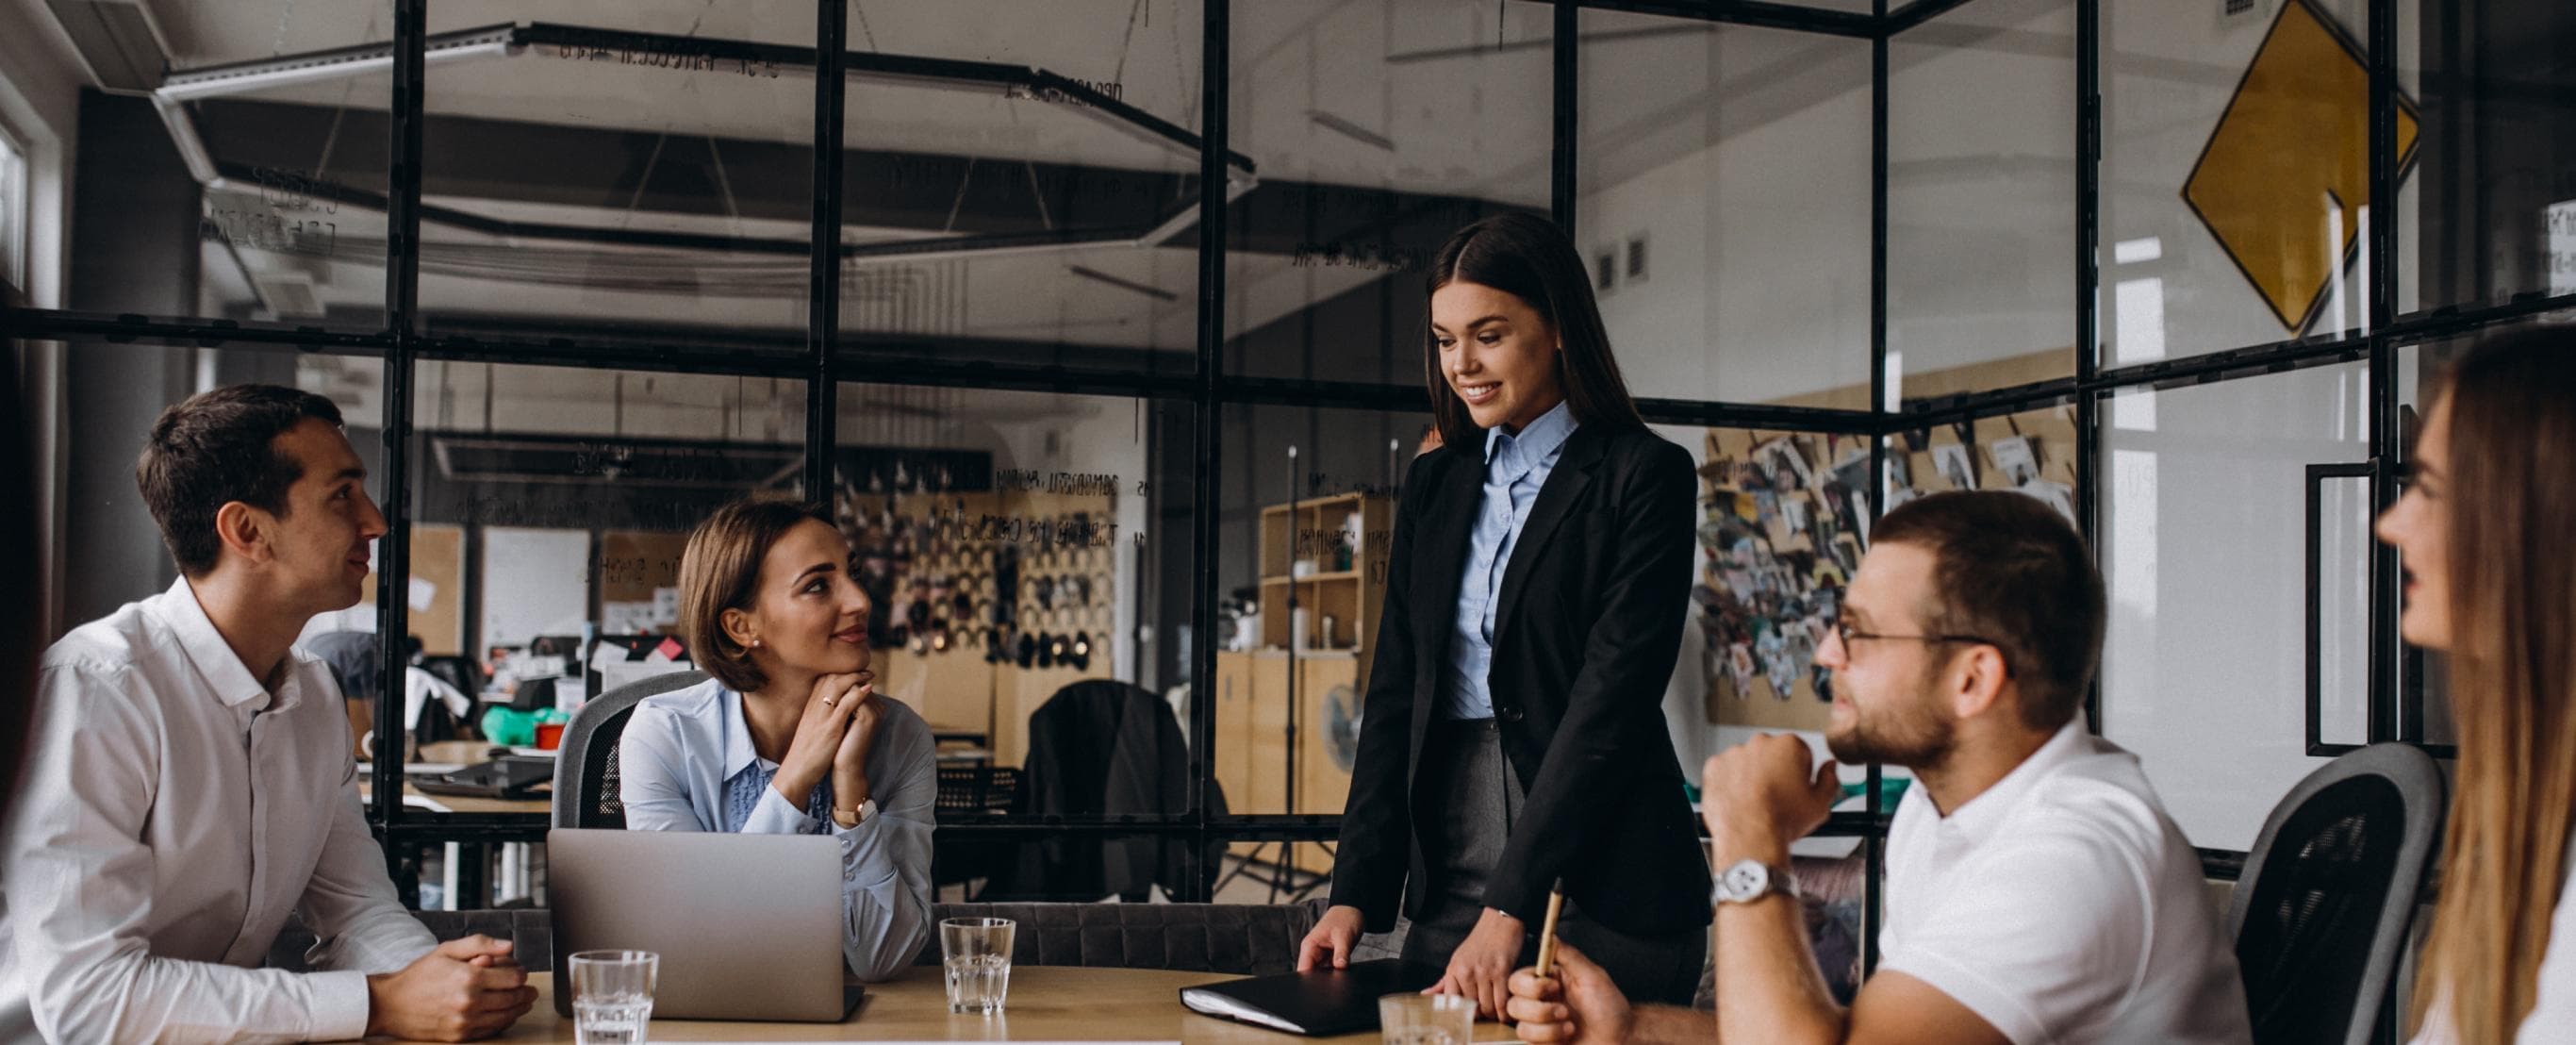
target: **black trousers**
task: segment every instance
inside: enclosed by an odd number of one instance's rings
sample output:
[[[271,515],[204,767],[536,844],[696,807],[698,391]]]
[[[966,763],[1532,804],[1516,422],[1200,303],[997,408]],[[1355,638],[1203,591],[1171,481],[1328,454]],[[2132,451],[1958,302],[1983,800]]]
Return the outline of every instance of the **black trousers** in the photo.
[[[1428,907],[1414,919],[1404,941],[1403,958],[1443,966],[1480,920],[1485,884],[1503,852],[1512,825],[1525,801],[1524,789],[1502,755],[1498,728],[1491,718],[1474,720],[1433,720],[1417,777],[1415,821],[1421,831],[1428,868]],[[1559,918],[1559,936],[1603,968],[1631,1001],[1689,1005],[1700,981],[1709,939],[1704,926],[1653,937],[1623,933],[1588,919],[1570,899]],[[1541,912],[1534,912],[1517,966],[1534,964]],[[1620,796],[1603,795],[1599,800],[1614,803]]]

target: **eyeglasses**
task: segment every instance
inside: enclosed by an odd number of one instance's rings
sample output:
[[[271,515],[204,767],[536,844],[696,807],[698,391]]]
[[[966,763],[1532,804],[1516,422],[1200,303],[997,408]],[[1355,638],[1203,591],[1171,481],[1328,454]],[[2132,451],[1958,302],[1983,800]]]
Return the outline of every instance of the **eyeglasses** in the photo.
[[[1904,635],[1872,633],[1855,630],[1845,621],[1838,619],[1831,626],[1845,647],[1850,647],[1855,641],[1868,640],[1909,641],[1929,643],[1963,643],[1995,646],[2000,654],[2002,650],[2001,644],[1993,640],[1979,636],[1959,634]]]

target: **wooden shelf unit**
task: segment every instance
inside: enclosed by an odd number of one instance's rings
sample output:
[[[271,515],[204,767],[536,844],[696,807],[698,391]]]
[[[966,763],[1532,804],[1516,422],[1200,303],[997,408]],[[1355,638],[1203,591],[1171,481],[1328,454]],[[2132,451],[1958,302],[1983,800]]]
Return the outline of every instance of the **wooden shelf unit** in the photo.
[[[1228,798],[1230,812],[1249,814],[1339,814],[1349,791],[1350,771],[1334,762],[1328,741],[1329,704],[1337,690],[1354,715],[1369,674],[1387,573],[1394,504],[1387,496],[1349,493],[1266,507],[1260,517],[1259,649],[1219,653],[1215,751],[1218,779]],[[1321,844],[1290,845],[1283,862],[1307,872],[1329,873],[1333,859]],[[1295,650],[1292,601],[1306,612],[1305,648]],[[1361,520],[1356,544],[1347,540],[1347,522],[1355,513]],[[1259,846],[1239,842],[1233,850],[1247,856]],[[1310,560],[1309,573],[1296,577],[1296,562]],[[1337,554],[1344,545],[1350,550],[1346,567]],[[1275,847],[1263,855],[1279,861]]]

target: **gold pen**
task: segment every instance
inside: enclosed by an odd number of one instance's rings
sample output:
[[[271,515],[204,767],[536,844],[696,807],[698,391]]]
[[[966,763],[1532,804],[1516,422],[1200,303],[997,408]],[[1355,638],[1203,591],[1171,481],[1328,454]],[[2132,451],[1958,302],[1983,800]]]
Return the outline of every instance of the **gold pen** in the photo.
[[[1561,878],[1551,890],[1541,933],[1535,969],[1536,974],[1541,977],[1551,976],[1554,963],[1558,924],[1563,903]]]

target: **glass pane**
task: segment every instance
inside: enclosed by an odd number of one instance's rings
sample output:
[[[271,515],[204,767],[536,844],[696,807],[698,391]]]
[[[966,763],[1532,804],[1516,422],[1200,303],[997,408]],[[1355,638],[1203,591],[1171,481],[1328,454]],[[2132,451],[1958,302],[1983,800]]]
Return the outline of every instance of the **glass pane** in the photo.
[[[2275,801],[2321,761],[2305,754],[2306,470],[2308,466],[2367,460],[2367,368],[2357,362],[2171,389],[2135,389],[2104,401],[2100,483],[2102,523],[2097,546],[2111,602],[2101,686],[2103,735],[2138,754],[2168,810],[2197,846],[2247,849]],[[2340,661],[2368,648],[2366,615],[2356,606],[2324,617],[2336,630],[2319,639]],[[2359,674],[2347,663],[2329,674],[2347,694]],[[2361,546],[2347,534],[2325,545],[2349,550]],[[2350,569],[2350,563],[2326,562],[2328,574]]]
[[[841,325],[849,352],[863,356],[1055,364],[1129,374],[1195,370],[1201,4],[1179,0],[1070,0],[1033,7],[1004,0],[972,0],[958,4],[850,6],[853,53],[847,91]],[[1252,171],[1237,166],[1225,191],[1248,187]]]
[[[1583,14],[1577,241],[1595,275],[1604,320],[1632,387],[1655,397],[1869,408],[1871,47],[1867,40],[1602,11]]]
[[[2277,0],[2229,6],[2227,12],[2147,0],[2110,0],[2103,15],[2104,139],[2101,200],[2102,363],[2115,366],[2202,354],[2306,336],[2340,336],[2366,321],[2369,276],[2360,245],[2369,220],[2364,0]],[[2410,114],[2400,132],[2411,140],[2415,125]]]
[[[1225,368],[1239,375],[1419,384],[1427,322],[1422,276],[1442,241],[1475,218],[1508,208],[1547,213],[1552,149],[1552,11],[1542,4],[1501,5],[1475,0],[1277,0],[1234,8],[1230,129],[1235,148],[1257,163],[1260,182],[1229,211]]]
[[[1888,394],[1897,401],[2018,385],[2073,374],[2076,292],[2070,254],[2075,237],[2074,5],[2066,0],[1977,0],[1896,37],[1890,44],[1888,211]]]
[[[1109,397],[847,384],[840,387],[834,502],[858,557],[859,578],[878,608],[869,624],[880,691],[913,706],[950,745],[942,765],[965,779],[943,793],[943,821],[970,820],[1001,813],[1074,817],[1181,814],[1190,808],[1186,753],[1166,752],[1157,805],[1104,807],[1098,796],[1038,783],[1031,774],[1079,773],[1106,755],[1112,737],[1091,737],[1073,729],[1089,700],[1138,698],[1171,723],[1170,742],[1186,737],[1188,649],[1192,431],[1188,404]]]
[[[418,651],[413,677],[425,696],[405,704],[416,762],[475,763],[495,744],[533,752],[553,739],[546,727],[594,696],[635,682],[693,668],[679,637],[677,574],[687,532],[718,507],[748,494],[798,495],[802,471],[805,392],[799,381],[424,360],[414,376],[408,626]],[[424,794],[431,808],[544,814],[548,793],[507,801]],[[343,628],[373,630],[372,603],[349,613]]]
[[[667,3],[610,7],[576,3],[439,5],[433,33],[519,18],[525,23],[493,31],[499,45],[434,53],[427,73],[420,302],[432,333],[598,339],[636,331],[666,341],[727,344],[754,351],[801,352],[807,313],[813,124],[809,45],[815,19],[810,4],[763,0],[716,9]]]
[[[2370,531],[2374,518],[2368,476],[2316,479],[2317,619],[2298,633],[2316,644],[2316,661],[2308,683],[2319,696],[2319,741],[2328,744],[2360,745],[2369,743],[2369,561],[2376,542]]]
[[[70,306],[77,309],[375,330],[383,323],[390,50],[391,21],[391,5],[357,5],[297,14],[294,4],[233,1],[152,11],[168,73],[156,67],[157,96],[103,95],[91,100],[83,115],[83,138],[108,147],[83,149],[71,251],[83,261],[71,283]],[[361,49],[354,58],[316,59],[314,53]]]
[[[2401,311],[2502,302],[2522,293],[2576,294],[2576,189],[2566,178],[2576,155],[2576,69],[2538,42],[2576,38],[2576,6],[2528,0],[2475,0],[2468,2],[2399,5],[2397,65],[2403,106],[2423,113],[2423,139],[2400,158],[2414,163],[2400,182],[2401,225],[2398,252]]]

